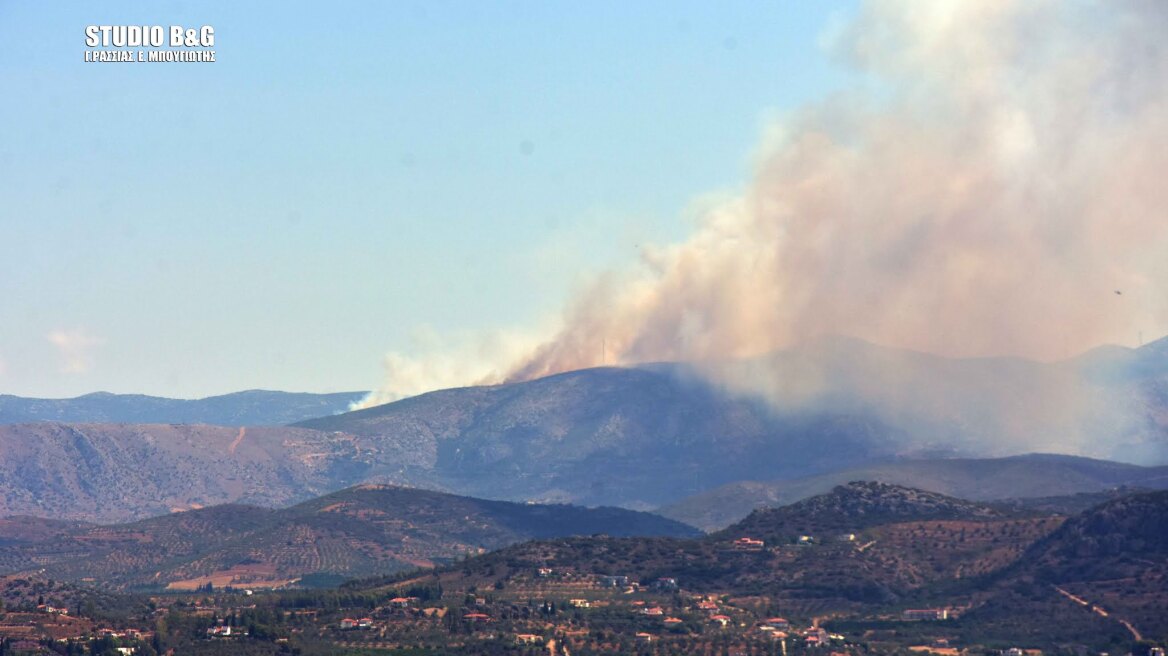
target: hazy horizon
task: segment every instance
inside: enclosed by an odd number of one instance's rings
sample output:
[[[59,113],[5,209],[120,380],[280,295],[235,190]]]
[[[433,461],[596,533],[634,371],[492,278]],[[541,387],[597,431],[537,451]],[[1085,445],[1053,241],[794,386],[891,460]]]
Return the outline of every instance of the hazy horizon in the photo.
[[[1056,364],[1075,360],[1100,349],[1120,349],[1131,352],[1163,340],[1168,341],[1168,335],[1162,335],[1135,346],[1105,343],[1095,346],[1066,358],[1051,360],[1039,360],[1016,356],[987,356],[951,357],[905,348],[889,347],[863,339],[840,335],[824,335],[817,339],[774,352],[772,354],[798,351],[819,342],[823,339],[861,342],[876,349],[916,354],[952,360],[975,360],[1015,359],[1042,364]],[[109,394],[123,396],[147,396],[180,400],[197,400],[250,392],[276,392],[294,394],[370,394],[374,389],[352,389],[327,391],[308,389],[248,388],[223,390],[199,396],[167,396],[144,390],[121,392],[97,389],[69,396],[51,397],[36,397],[0,391],[0,396],[64,400],[94,395]],[[593,365],[558,373],[608,367],[633,368],[658,364],[701,364],[693,361],[677,360],[673,361],[650,361],[633,363]],[[474,386],[470,383],[454,387]]]
[[[821,5],[681,4],[555,6],[363,4],[346,13],[303,2],[274,13],[229,3],[4,4],[0,11],[0,81],[21,101],[0,107],[0,118],[17,127],[0,148],[0,315],[0,392],[60,399],[99,390],[197,399],[244,389],[336,391],[373,388],[381,401],[450,386],[523,379],[600,364],[733,359],[768,353],[830,332],[946,357],[1018,357],[1053,362],[1107,343],[1131,347],[1168,332],[1168,226],[1159,218],[1166,189],[1157,182],[1168,149],[1161,5],[1148,2],[1056,4],[851,0]],[[212,26],[218,60],[212,64],[86,63],[85,27],[104,24]]]

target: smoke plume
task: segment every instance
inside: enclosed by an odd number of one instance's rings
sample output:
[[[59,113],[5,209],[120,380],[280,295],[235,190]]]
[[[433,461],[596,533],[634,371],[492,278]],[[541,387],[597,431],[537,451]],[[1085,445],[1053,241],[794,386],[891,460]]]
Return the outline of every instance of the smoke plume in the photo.
[[[890,0],[869,3],[835,46],[836,54],[868,74],[864,89],[842,93],[792,115],[766,149],[749,192],[709,213],[699,231],[684,243],[649,252],[639,277],[602,280],[569,307],[563,330],[510,372],[511,379],[523,379],[597,364],[597,340],[606,339],[610,356],[624,362],[737,358],[765,353],[827,334],[846,334],[882,344],[953,356],[1018,355],[1041,359],[1058,359],[1110,340],[1133,342],[1138,328],[1163,332],[1168,304],[1168,187],[1163,180],[1168,167],[1168,4],[1154,0],[1111,3],[1009,1],[921,2]]]
[[[434,390],[476,384],[489,384],[499,382],[512,364],[530,353],[538,340],[515,331],[496,331],[480,334],[441,335],[426,325],[413,332],[409,352],[390,352],[384,357],[385,384],[351,406],[351,410],[363,409]]]
[[[608,364],[672,360],[715,362],[761,355],[831,334],[857,337],[874,343],[954,357],[1015,355],[1044,360],[1064,358],[1105,342],[1135,342],[1138,330],[1154,336],[1168,331],[1168,63],[1168,3],[1155,0],[1109,2],[1025,0],[952,1],[878,0],[868,3],[830,45],[834,56],[860,73],[858,85],[789,114],[760,148],[754,179],[745,192],[710,209],[688,241],[646,250],[636,270],[605,275],[568,304],[561,328],[548,341],[502,365],[497,362],[461,382],[520,380],[601,364],[603,339]]]

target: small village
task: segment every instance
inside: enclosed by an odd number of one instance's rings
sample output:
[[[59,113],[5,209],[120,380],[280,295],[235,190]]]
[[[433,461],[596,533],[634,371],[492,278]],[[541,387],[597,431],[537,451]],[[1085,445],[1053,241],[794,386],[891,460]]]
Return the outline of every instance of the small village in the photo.
[[[820,626],[819,618],[789,619],[776,612],[766,598],[739,598],[687,592],[679,578],[665,577],[641,583],[626,575],[541,567],[512,577],[506,586],[446,593],[415,580],[411,594],[396,586],[348,600],[335,592],[258,594],[244,589],[149,597],[150,612],[140,619],[109,625],[79,616],[51,603],[40,604],[31,612],[8,612],[0,623],[5,654],[94,653],[98,643],[120,654],[180,654],[185,652],[168,647],[160,634],[182,626],[187,639],[214,653],[230,653],[242,641],[264,640],[287,653],[336,653],[335,648],[355,653],[388,653],[420,647],[448,649],[460,653],[600,654],[615,653],[667,654],[672,653],[762,655],[809,651],[826,654],[857,653],[871,649]],[[948,618],[949,609],[905,610],[904,620],[919,621]],[[763,548],[762,541],[744,537],[729,546],[734,549]],[[926,648],[941,655],[958,653],[942,641]]]
[[[0,616],[0,654],[120,654],[145,656],[248,653],[281,654],[510,654],[582,656],[597,654],[698,654],[705,656],[912,654],[947,656],[1043,656],[1043,651],[1027,645],[975,644],[962,640],[955,628],[967,606],[894,606],[852,614],[797,598],[688,589],[684,575],[643,577],[620,571],[619,560],[611,570],[537,563],[528,560],[487,561],[472,569],[459,565],[314,590],[294,587],[263,591],[242,587],[204,585],[189,591],[129,596],[138,608],[121,616],[96,611],[94,603],[67,596],[49,580],[9,578],[22,597]],[[825,537],[795,535],[774,545],[748,535],[724,539],[712,547],[740,564],[798,555],[821,558],[867,549],[873,542],[854,533],[830,533]],[[1103,652],[1071,644],[1064,653],[1080,656],[1103,656]],[[1165,656],[1161,645],[1135,656]]]
[[[834,614],[815,615],[768,596],[735,596],[687,591],[684,579],[670,575],[642,581],[618,572],[578,571],[574,568],[533,567],[480,587],[445,588],[437,572],[349,594],[344,590],[254,592],[240,587],[215,590],[209,586],[190,594],[151,595],[143,616],[113,623],[80,616],[81,605],[72,614],[63,602],[38,598],[36,607],[25,601],[23,610],[5,613],[0,621],[0,654],[131,654],[234,653],[245,645],[264,643],[277,653],[300,654],[352,653],[357,654],[430,653],[502,653],[559,655],[618,654],[685,654],[754,656],[804,653],[829,655],[906,652],[950,656],[965,654],[1000,654],[1004,656],[1042,656],[1038,649],[957,644],[945,630],[948,621],[960,616],[962,608],[906,608],[877,618],[886,628],[857,634],[831,631]],[[750,553],[815,547],[817,539],[805,535],[792,540],[792,544],[770,547],[762,540],[747,536],[725,541],[723,550]],[[849,532],[828,542],[863,548]],[[1159,650],[1147,656],[1165,656]]]

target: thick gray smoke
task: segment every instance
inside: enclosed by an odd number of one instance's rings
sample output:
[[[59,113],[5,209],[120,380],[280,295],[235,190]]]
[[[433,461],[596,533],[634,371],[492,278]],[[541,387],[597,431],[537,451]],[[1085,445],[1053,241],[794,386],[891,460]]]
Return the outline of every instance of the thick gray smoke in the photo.
[[[746,193],[711,210],[688,241],[647,251],[637,271],[608,275],[571,302],[556,335],[508,364],[494,363],[479,381],[520,380],[600,364],[603,339],[609,364],[672,360],[715,363],[758,356],[832,335],[848,335],[883,345],[954,357],[1015,355],[1042,360],[1060,360],[1105,342],[1134,343],[1140,331],[1154,337],[1168,331],[1168,7],[1162,0],[1108,2],[1023,0],[938,1],[878,0],[868,3],[832,46],[837,57],[865,74],[863,84],[792,114],[762,147],[755,178]],[[1018,413],[1004,418],[1000,440],[1036,435],[1025,447],[1084,451],[1096,424],[1127,422],[1112,416],[1084,428],[1083,415],[1097,417],[1097,400],[1086,399],[1079,380],[1059,374],[1043,390],[1021,399],[1006,388],[964,409],[942,408],[943,412],[980,414],[1014,402]],[[905,399],[929,380],[873,366],[841,383],[820,363],[802,363],[797,376],[747,375],[712,363],[705,371],[720,380],[789,404],[815,398],[829,387],[860,387],[865,398],[888,406],[929,405],[928,395]]]
[[[870,3],[837,44],[838,54],[870,74],[869,86],[801,110],[769,145],[749,193],[712,212],[689,241],[648,254],[641,277],[603,281],[571,305],[562,332],[510,372],[518,379],[597,364],[601,335],[620,362],[722,359],[760,354],[832,333],[949,356],[1017,355],[1054,360],[1109,341],[1134,342],[1140,328],[1151,334],[1168,330],[1168,44],[1168,4],[1157,0],[1107,3],[1010,1],[926,2],[888,0]]]

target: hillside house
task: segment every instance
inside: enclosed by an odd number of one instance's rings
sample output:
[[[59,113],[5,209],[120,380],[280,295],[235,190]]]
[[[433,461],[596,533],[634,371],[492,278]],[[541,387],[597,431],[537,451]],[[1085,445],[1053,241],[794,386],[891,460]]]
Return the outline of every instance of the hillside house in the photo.
[[[730,623],[731,619],[729,616],[718,614],[710,617],[710,620],[718,624],[724,628]]]
[[[661,591],[675,591],[679,589],[679,586],[676,578],[668,577],[663,577],[657,579],[653,584],[654,588]]]
[[[829,634],[823,628],[811,627],[805,633],[805,643],[809,646],[817,646],[827,644],[829,640]]]
[[[538,644],[543,642],[542,636],[531,634],[516,634],[516,644],[521,645],[525,645]]]
[[[578,608],[591,608],[591,602],[586,599],[578,599],[570,599],[569,602],[573,607]]]
[[[654,636],[652,634],[641,632],[635,633],[635,640],[637,644],[650,644],[654,640]]]
[[[358,620],[351,618],[342,618],[339,623],[339,628],[342,630],[347,630],[356,629],[358,625]]]
[[[731,546],[734,550],[743,551],[761,551],[765,546],[764,541],[745,536],[733,541]]]
[[[629,577],[621,575],[606,575],[600,577],[600,584],[604,587],[623,587],[629,585]]]
[[[765,619],[761,626],[768,628],[769,630],[786,631],[790,628],[789,621],[784,618],[778,617]]]

